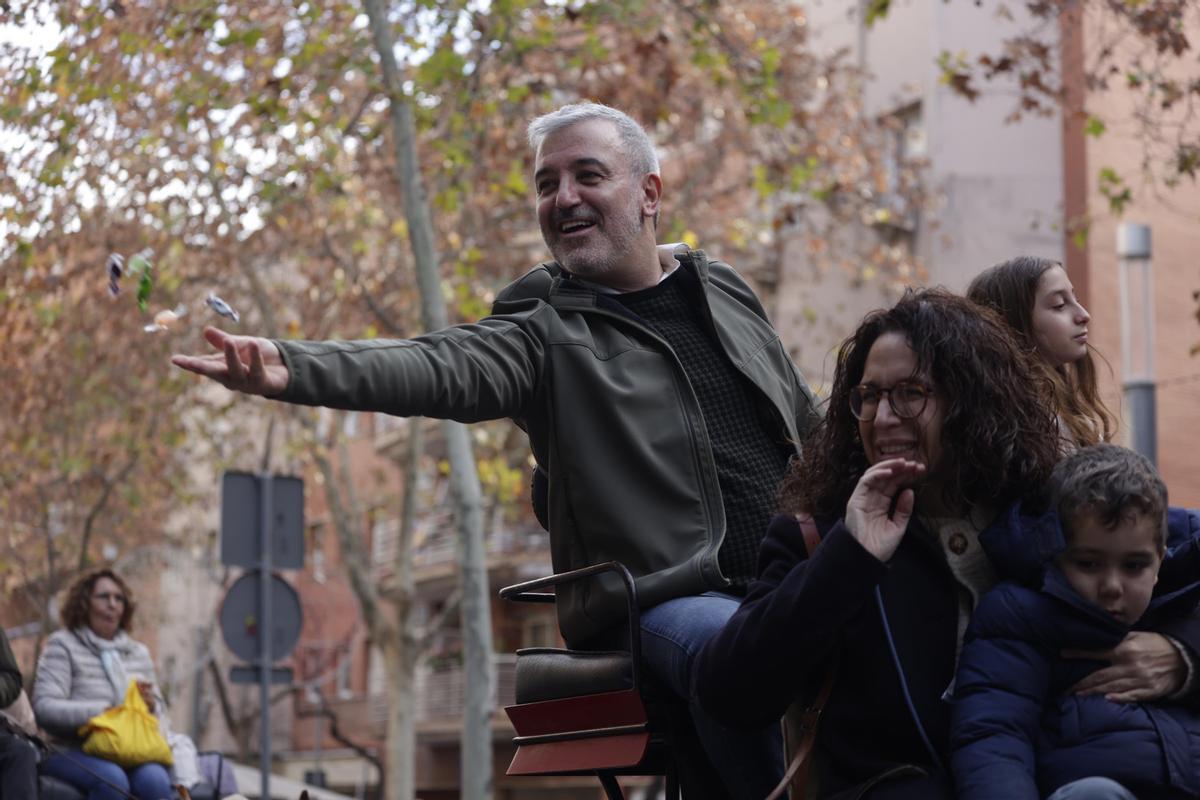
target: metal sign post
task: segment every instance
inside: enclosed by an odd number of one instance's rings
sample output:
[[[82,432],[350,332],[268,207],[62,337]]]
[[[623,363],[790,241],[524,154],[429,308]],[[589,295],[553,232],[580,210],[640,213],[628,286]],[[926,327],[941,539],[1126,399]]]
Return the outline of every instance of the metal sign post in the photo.
[[[273,572],[275,566],[300,568],[303,560],[303,483],[298,478],[230,472],[222,476],[222,506],[221,553],[223,563],[245,567],[248,571],[228,590],[220,611],[221,628],[229,648],[252,665],[232,667],[230,679],[239,683],[258,682],[260,686],[260,797],[269,798],[271,761],[270,685],[292,682],[292,670],[272,667],[276,659],[288,656],[298,639],[302,623],[299,596],[289,584]]]
[[[260,646],[260,700],[261,708],[260,731],[260,797],[264,800],[270,800],[271,733],[270,726],[270,672],[273,661],[271,654],[271,626],[273,621],[271,604],[270,579],[273,575],[271,568],[271,523],[273,518],[272,507],[272,477],[268,472],[259,476],[261,490],[260,549],[260,568],[261,572],[259,601],[262,617],[258,630]]]

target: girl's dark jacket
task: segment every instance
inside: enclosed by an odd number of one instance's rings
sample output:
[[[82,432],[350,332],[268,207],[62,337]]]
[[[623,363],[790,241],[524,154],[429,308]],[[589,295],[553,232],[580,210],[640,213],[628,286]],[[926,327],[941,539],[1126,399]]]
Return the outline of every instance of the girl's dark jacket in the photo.
[[[862,548],[840,521],[817,520],[823,543],[808,560],[798,522],[788,514],[774,518],[759,552],[759,577],[728,624],[699,653],[693,667],[696,690],[702,706],[717,719],[735,727],[758,728],[779,718],[794,700],[813,696],[836,656],[836,682],[819,724],[817,755],[820,798],[911,798],[925,800],[953,796],[949,772],[950,702],[957,647],[957,586],[937,543],[915,517],[893,558],[885,565]],[[1200,652],[1200,620],[1189,618],[1158,628],[1183,642],[1193,653]]]
[[[1169,513],[1169,545],[1150,606],[1136,625],[1126,626],[1074,592],[1051,559],[1066,548],[1056,513],[1032,519],[1013,510],[980,537],[993,562],[1019,581],[1005,582],[981,599],[968,631],[958,671],[952,729],[953,769],[960,795],[974,799],[1035,800],[1076,779],[1098,775],[1119,781],[1141,798],[1200,797],[1200,714],[1180,703],[1115,703],[1097,695],[1079,696],[1069,691],[1074,684],[1103,665],[1095,660],[1061,658],[1062,649],[1108,650],[1134,629],[1160,630],[1195,611],[1200,592],[1200,516],[1181,509]]]

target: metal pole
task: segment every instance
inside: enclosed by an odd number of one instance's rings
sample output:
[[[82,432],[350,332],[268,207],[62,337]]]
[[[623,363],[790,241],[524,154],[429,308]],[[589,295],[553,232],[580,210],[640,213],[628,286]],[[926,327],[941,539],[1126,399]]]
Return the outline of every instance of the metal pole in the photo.
[[[316,719],[316,736],[314,766],[318,778],[322,777],[322,751],[324,727],[324,715],[318,715]],[[322,788],[325,788],[325,781],[321,779],[318,785]],[[324,707],[322,701],[322,708]]]
[[[1130,430],[1130,446],[1156,464],[1157,442],[1154,350],[1155,346],[1153,288],[1151,268],[1152,240],[1149,225],[1122,222],[1117,231],[1118,276],[1121,305],[1121,340],[1124,398]]]
[[[1157,446],[1156,403],[1155,383],[1151,380],[1131,380],[1124,383],[1124,395],[1130,421],[1132,449],[1146,457],[1153,464],[1157,464]]]
[[[193,742],[200,742],[204,672],[207,666],[207,643],[208,638],[205,626],[194,626],[194,655],[195,659],[192,674],[192,694],[190,734]]]
[[[264,800],[270,800],[271,739],[270,720],[270,683],[272,662],[270,633],[272,618],[270,597],[272,532],[273,512],[272,503],[273,495],[271,474],[263,472],[260,476],[261,503],[260,538],[261,544],[260,580],[260,615],[259,625],[260,657],[260,702],[261,706],[260,733],[260,797]]]

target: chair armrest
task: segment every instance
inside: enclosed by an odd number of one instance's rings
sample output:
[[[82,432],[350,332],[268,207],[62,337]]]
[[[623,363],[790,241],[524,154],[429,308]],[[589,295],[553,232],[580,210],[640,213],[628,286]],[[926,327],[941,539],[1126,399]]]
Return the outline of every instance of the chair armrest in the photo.
[[[545,603],[554,602],[554,593],[534,591],[536,590],[592,578],[603,573],[616,573],[622,581],[625,591],[629,629],[629,651],[634,665],[640,665],[640,618],[636,587],[633,577],[624,565],[615,561],[609,561],[512,585],[501,589],[498,595],[503,599],[518,602],[532,602]]]

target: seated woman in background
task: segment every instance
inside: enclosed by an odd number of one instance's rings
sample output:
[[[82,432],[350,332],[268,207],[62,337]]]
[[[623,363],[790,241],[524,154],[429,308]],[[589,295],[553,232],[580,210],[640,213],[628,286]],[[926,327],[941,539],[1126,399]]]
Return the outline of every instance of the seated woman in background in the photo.
[[[148,648],[128,635],[136,607],[127,584],[109,568],[86,574],[71,587],[61,610],[62,628],[50,636],[38,662],[33,697],[34,712],[39,726],[50,733],[58,745],[68,748],[47,758],[43,771],[84,791],[90,800],[114,800],[131,794],[139,800],[161,800],[172,797],[172,784],[167,767],[152,762],[127,770],[112,762],[82,753],[77,730],[91,718],[123,702],[130,681],[134,679],[151,712],[162,719],[165,709]]]
[[[1091,317],[1075,296],[1074,288],[1061,264],[1050,259],[1031,256],[1019,256],[987,269],[972,280],[967,292],[967,297],[978,304],[991,307],[1001,315],[1023,348],[1037,355],[1036,365],[1049,379],[1054,387],[1054,404],[1065,446],[1069,448],[1111,440],[1116,430],[1116,420],[1099,396],[1095,363],[1088,342],[1088,323]]]
[[[947,291],[909,290],[893,308],[870,314],[839,351],[826,417],[811,434],[780,491],[783,513],[773,520],[759,553],[759,577],[728,624],[700,651],[695,668],[698,699],[711,714],[729,725],[755,727],[778,718],[795,699],[811,697],[834,664],[833,683],[816,735],[817,798],[930,798],[954,796],[948,769],[951,690],[962,637],[975,603],[1000,580],[978,537],[1002,508],[1041,490],[1060,454],[1055,416],[1028,360],[995,314]],[[807,554],[799,520],[811,516],[823,540],[811,558]],[[1187,671],[1177,652],[1170,666],[1176,689]]]

